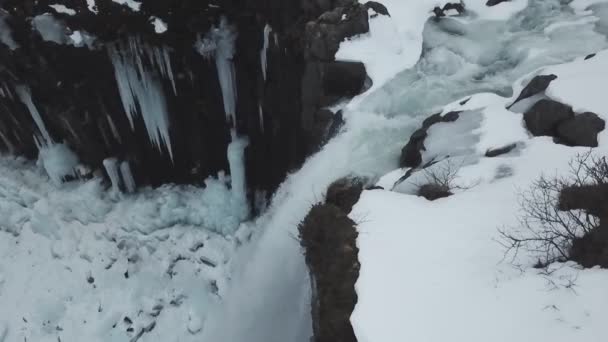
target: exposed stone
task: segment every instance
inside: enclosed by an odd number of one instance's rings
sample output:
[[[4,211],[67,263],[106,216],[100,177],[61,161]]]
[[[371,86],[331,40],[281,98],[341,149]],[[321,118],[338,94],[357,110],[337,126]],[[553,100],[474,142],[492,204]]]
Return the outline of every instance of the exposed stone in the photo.
[[[377,13],[377,14],[389,16],[390,18],[390,14],[388,10],[385,5],[382,4],[375,1],[369,1],[364,4],[364,5],[368,10],[371,9]]]
[[[354,222],[339,208],[331,203],[314,205],[304,220],[299,226],[300,242],[304,250],[306,264],[310,270],[313,289],[311,308],[312,313],[314,342],[357,342],[350,319],[357,300],[357,295],[354,285],[358,278],[360,266],[358,259],[357,232]]]
[[[594,53],[587,55],[584,59],[584,60],[588,60],[596,56],[596,53]]]
[[[488,149],[485,154],[486,157],[494,157],[509,153],[517,147],[517,144],[513,143],[502,147],[492,149]]]
[[[357,203],[364,188],[365,183],[364,179],[347,177],[334,182],[329,186],[326,197],[326,202],[336,206],[346,213],[350,213],[353,206]]]
[[[459,111],[453,111],[442,115],[439,113],[431,115],[424,120],[421,128],[414,132],[411,136],[408,142],[402,149],[400,157],[400,167],[404,168],[407,167],[418,167],[422,161],[422,157],[421,153],[424,149],[424,141],[426,138],[428,129],[433,125],[442,122],[453,122],[457,120],[461,112]]]
[[[595,114],[590,112],[586,112],[584,113],[575,115],[574,117],[560,123],[557,128],[557,137],[565,144],[572,146],[577,146],[598,147],[597,134],[605,129],[605,122]]]
[[[534,77],[526,86],[521,92],[517,99],[509,107],[513,106],[515,103],[545,91],[553,80],[557,79],[556,75],[551,74],[549,75],[539,75]]]
[[[486,6],[491,6],[489,7],[494,6],[500,4],[500,3],[509,1],[511,0],[489,0],[486,2]]]
[[[440,184],[429,183],[422,185],[418,188],[417,195],[425,198],[430,201],[433,201],[442,198],[448,197],[452,195],[452,193],[448,187]]]
[[[534,104],[524,115],[524,120],[529,131],[535,136],[556,136],[556,131],[559,124],[564,121],[575,117],[571,107],[552,100],[543,99]]]

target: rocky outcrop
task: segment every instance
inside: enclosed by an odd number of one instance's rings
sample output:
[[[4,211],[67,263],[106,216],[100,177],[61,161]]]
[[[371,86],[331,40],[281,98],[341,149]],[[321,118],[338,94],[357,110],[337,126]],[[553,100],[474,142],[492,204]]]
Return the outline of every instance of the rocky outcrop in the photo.
[[[556,75],[551,74],[549,75],[537,75],[526,85],[517,98],[509,108],[515,104],[520,101],[541,93],[545,91],[553,80],[557,79]]]
[[[301,244],[304,249],[305,259],[310,272],[313,291],[311,307],[314,333],[313,342],[357,342],[350,320],[350,317],[357,301],[357,294],[354,287],[359,275],[360,265],[358,259],[357,232],[355,223],[348,217],[348,213],[358,200],[363,188],[363,180],[347,178],[338,181],[331,185],[328,191],[326,203],[313,206],[310,212],[299,226]]]
[[[586,112],[585,113],[579,114],[570,119],[564,121],[559,124],[557,128],[557,137],[565,144],[575,146],[598,147],[597,134],[605,129],[605,122],[594,113]]]
[[[595,228],[583,235],[573,240],[569,253],[569,258],[584,267],[588,268],[598,266],[608,269],[608,184],[598,184],[600,185],[577,186],[569,187],[562,190],[559,197],[558,208],[561,210],[583,210],[592,215],[599,217],[599,226]],[[599,172],[605,172],[605,170],[596,170]]]
[[[524,115],[524,119],[527,129],[535,136],[555,136],[557,132],[557,128],[560,123],[574,117],[574,113],[571,107],[552,100],[543,99],[534,104]]]
[[[94,9],[83,2],[38,0],[5,0],[0,5],[3,18],[17,47],[12,48],[0,42],[0,130],[0,149],[35,158],[38,150],[34,136],[41,133],[28,105],[17,92],[18,87],[26,87],[52,141],[65,144],[78,155],[80,162],[93,169],[103,169],[102,162],[107,158],[129,161],[136,184],[198,183],[222,170],[228,170],[227,150],[232,130],[249,141],[245,154],[249,193],[260,190],[270,193],[282,180],[286,172],[299,166],[308,154],[319,147],[335,118],[322,108],[341,98],[353,96],[365,89],[368,80],[362,63],[333,61],[341,39],[368,31],[367,9],[354,0],[339,0],[286,2],[278,0],[260,1],[255,0],[218,2],[210,0],[188,1],[143,1],[138,10],[110,1],[97,1]],[[147,86],[154,85],[154,94],[147,100],[159,103],[149,108],[166,107],[166,118],[161,113],[155,117],[166,121],[168,142],[150,138],[157,134],[143,118],[141,105],[134,105],[133,113],[128,113],[116,76],[125,74],[117,71],[112,50],[124,58],[129,50],[141,61],[139,73],[149,76]],[[236,83],[234,113],[227,113],[218,65],[205,57],[193,46],[220,24],[224,17],[235,32],[233,66]],[[59,44],[32,28],[32,19],[42,15],[56,21],[65,41]],[[75,11],[75,15],[55,12],[49,4],[62,4]],[[155,17],[166,24],[166,31],[160,32],[152,23]],[[78,44],[68,38],[76,33],[76,38],[87,42]]]
[[[556,142],[570,146],[579,146],[594,147],[598,146],[597,136],[605,127],[605,122],[595,113],[587,112],[575,115],[571,107],[552,100],[543,99],[534,104],[524,115],[524,119],[527,129],[535,136],[551,136],[555,138]]]
[[[518,145],[514,143],[512,144],[507,145],[497,148],[488,149],[485,154],[486,157],[495,157],[506,154],[514,150],[517,146]]]
[[[451,122],[456,121],[459,117],[460,112],[455,111],[442,115],[438,113],[430,116],[423,121],[422,127],[414,132],[410,137],[409,141],[402,149],[400,159],[400,167],[404,168],[407,167],[418,167],[422,162],[422,156],[421,152],[425,149],[424,145],[424,141],[426,138],[428,129],[435,124],[442,122]]]

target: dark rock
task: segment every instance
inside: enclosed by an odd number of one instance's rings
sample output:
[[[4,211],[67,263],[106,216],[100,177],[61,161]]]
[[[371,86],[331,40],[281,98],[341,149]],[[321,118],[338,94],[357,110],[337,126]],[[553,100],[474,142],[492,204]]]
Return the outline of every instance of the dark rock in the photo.
[[[538,102],[524,114],[524,119],[527,129],[535,136],[555,136],[558,125],[562,122],[575,117],[571,107],[555,101],[543,99]]]
[[[347,177],[336,181],[329,186],[326,197],[326,202],[336,206],[346,213],[350,213],[353,206],[357,203],[364,188],[365,183],[364,179]]]
[[[449,112],[444,115],[443,116],[441,121],[444,122],[453,122],[459,119],[460,113],[463,113],[460,111],[451,111],[453,112]]]
[[[509,0],[489,0],[486,2],[486,6],[494,6],[503,2],[511,1]]]
[[[310,212],[299,226],[300,242],[304,250],[305,260],[311,274],[311,282],[313,287],[311,309],[312,313],[314,342],[357,342],[350,319],[357,300],[357,294],[354,287],[359,275],[360,264],[358,260],[357,231],[354,223],[345,212],[331,203],[314,205]]]
[[[588,60],[596,56],[596,53],[594,53],[587,55],[584,59],[584,60]]]
[[[492,149],[488,149],[485,154],[486,157],[494,157],[509,153],[517,147],[517,144],[513,143],[499,148]]]
[[[381,15],[385,15],[390,17],[390,14],[388,10],[385,5],[382,4],[375,1],[369,1],[364,4],[365,8],[374,10],[377,13]]]
[[[431,115],[424,120],[421,128],[414,132],[411,136],[407,144],[402,149],[400,157],[400,167],[404,168],[409,167],[418,167],[422,161],[421,151],[425,150],[424,141],[426,138],[428,129],[433,125],[442,122],[453,122],[457,120],[461,112],[459,111],[452,111],[442,116],[440,113]]]
[[[360,94],[364,86],[367,76],[366,69],[363,63],[359,62],[353,62],[337,61],[324,64],[322,81],[324,93],[327,96],[346,96],[351,97]]]
[[[574,240],[569,251],[569,258],[585,268],[589,268],[597,266],[604,268],[608,268],[608,229],[605,227],[599,227],[581,237]]]
[[[351,3],[344,7],[338,7],[334,9],[329,13],[325,13],[322,17],[315,21],[311,21],[306,24],[304,35],[305,49],[307,58],[316,59],[323,61],[333,61],[340,44],[346,38],[369,32],[369,26],[367,10],[364,6],[357,3]],[[340,20],[335,22],[336,18]]]
[[[556,75],[550,74],[552,75],[539,75],[534,77],[524,88],[518,97],[509,108],[518,102],[522,100],[530,97],[545,91],[553,80],[557,79]]]
[[[593,215],[601,218],[604,217],[608,217],[608,184],[603,184],[599,185],[575,186],[563,188],[559,194],[558,205],[558,209],[563,211],[570,210],[584,210]]]
[[[409,141],[403,148],[401,152],[400,161],[400,167],[404,168],[407,167],[417,167],[422,161],[421,151],[424,147],[424,140],[427,136],[426,129],[419,129],[411,136]]]
[[[448,197],[452,195],[452,193],[448,187],[444,185],[431,183],[422,185],[418,188],[417,195],[425,198],[430,201],[433,201],[442,198]]]
[[[557,137],[566,144],[572,146],[577,146],[598,147],[597,134],[605,129],[605,122],[595,114],[587,111],[586,113],[578,114],[572,118],[560,123],[557,128]]]
[[[428,117],[423,121],[422,126],[423,129],[427,129],[433,125],[442,121],[443,117],[442,117],[441,113],[436,113],[438,114],[434,114]]]
[[[458,103],[461,105],[462,106],[468,103],[471,99],[470,97],[466,99],[465,99]]]
[[[433,9],[433,13],[435,14],[435,18],[438,19],[446,16],[445,12],[451,10],[455,10],[460,14],[464,13],[465,12],[465,8],[464,3],[460,2],[458,3],[448,3],[443,6],[443,8],[439,7],[438,6]]]
[[[601,184],[597,185],[575,186],[565,188],[559,193],[558,210],[583,210],[589,214],[599,217],[599,226],[585,233],[584,235],[573,240],[568,257],[582,266],[586,268],[597,266],[608,269],[608,184]]]

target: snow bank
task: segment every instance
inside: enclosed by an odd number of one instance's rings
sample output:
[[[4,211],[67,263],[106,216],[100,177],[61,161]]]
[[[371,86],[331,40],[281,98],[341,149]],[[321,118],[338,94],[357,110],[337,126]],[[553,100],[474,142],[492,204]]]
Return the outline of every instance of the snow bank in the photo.
[[[504,110],[512,99],[481,93],[472,97],[463,107],[477,107],[483,117],[479,128],[470,131],[480,135],[480,139],[456,143],[459,131],[455,126],[458,122],[446,123],[446,131],[436,136],[440,141],[426,145],[429,155],[439,151],[451,155],[461,155],[464,144],[472,148],[464,153],[479,161],[460,167],[456,180],[457,184],[474,186],[456,189],[454,196],[430,202],[407,191],[400,193],[379,190],[365,191],[350,216],[358,222],[361,271],[356,287],[359,301],[351,319],[360,342],[395,340],[454,341],[604,341],[608,331],[602,320],[607,314],[608,294],[599,290],[608,279],[608,272],[598,269],[582,270],[572,263],[550,265],[548,273],[532,268],[536,260],[522,252],[518,256],[506,255],[504,248],[496,242],[500,237],[498,229],[518,229],[519,194],[541,175],[566,174],[569,169],[568,163],[574,156],[588,150],[555,144],[549,137],[529,137],[521,121],[521,115]],[[547,96],[571,105],[578,111],[588,110],[596,112],[604,120],[608,119],[608,102],[599,91],[607,86],[605,72],[608,68],[608,52],[602,51],[595,57],[546,68],[541,72],[555,74],[559,77],[548,87]],[[519,153],[490,158],[481,157],[485,149],[519,141],[525,143]],[[601,155],[608,153],[606,130],[600,134],[600,145],[594,152]],[[384,178],[391,179],[404,171],[395,171]],[[415,182],[416,173],[405,182]]]

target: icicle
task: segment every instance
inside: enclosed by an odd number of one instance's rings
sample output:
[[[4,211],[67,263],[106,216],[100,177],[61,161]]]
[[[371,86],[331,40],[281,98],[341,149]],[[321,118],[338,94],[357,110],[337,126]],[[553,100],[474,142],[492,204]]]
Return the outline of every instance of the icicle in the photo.
[[[20,46],[14,41],[12,37],[10,28],[9,27],[6,23],[5,21],[8,16],[8,15],[4,10],[0,8],[0,43],[2,43],[9,47],[9,49],[14,50]]]
[[[123,181],[127,192],[129,193],[133,193],[135,191],[136,187],[136,183],[132,174],[129,162],[127,161],[122,161],[120,165],[120,170],[122,178]]]
[[[46,128],[41,116],[33,102],[31,97],[31,93],[30,89],[26,86],[17,86],[15,89],[16,92],[21,101],[26,105],[41,134],[43,139],[45,140],[43,145],[52,145],[53,141],[49,133]]]
[[[112,132],[114,136],[118,142],[122,143],[122,140],[119,134],[116,126],[110,115],[106,114],[106,117]]]
[[[221,17],[219,27],[214,27],[206,34],[204,38],[199,38],[195,47],[199,53],[208,59],[214,56],[219,79],[227,122],[229,122],[232,128],[236,127],[236,103],[237,99],[236,76],[233,59],[235,52],[235,42],[237,35],[235,28],[228,24],[226,17]]]
[[[1,130],[0,131],[0,138],[4,143],[8,150],[10,154],[14,154],[15,148],[14,150],[14,146],[11,142]]]
[[[259,103],[259,121],[261,132],[264,133],[264,117],[262,105],[263,104]]]
[[[103,160],[103,164],[112,184],[112,190],[117,193],[120,192],[120,188],[121,184],[120,176],[118,168],[118,162],[116,158],[108,158]]]
[[[233,202],[236,208],[241,208],[245,211],[244,216],[247,216],[249,213],[247,197],[245,161],[244,160],[245,148],[248,146],[249,142],[247,138],[236,138],[230,143],[227,150],[227,155],[229,163],[231,180],[231,187]]]
[[[173,76],[168,56],[163,53],[160,48],[154,48],[142,43],[138,38],[130,38],[126,44],[113,44],[108,47],[108,52],[113,63],[120,96],[132,129],[134,129],[134,118],[138,115],[142,116],[151,142],[161,151],[164,143],[173,161],[173,153],[170,139],[168,111],[164,93],[157,71],[145,69],[142,57],[146,56],[151,65],[155,66],[162,74],[172,78]]]
[[[267,79],[267,50],[269,46],[269,36],[272,31],[272,29],[269,24],[266,24],[264,29],[263,46],[263,47],[260,54],[261,54],[261,67],[264,81],[265,80]]]

